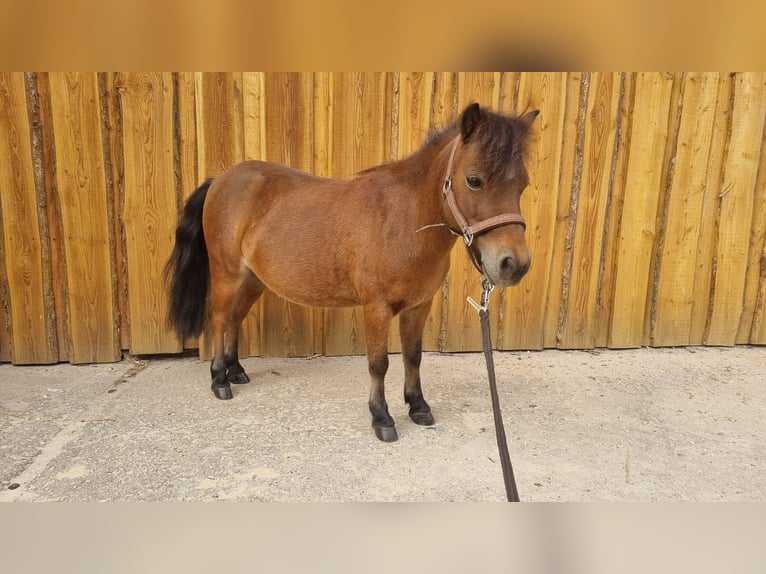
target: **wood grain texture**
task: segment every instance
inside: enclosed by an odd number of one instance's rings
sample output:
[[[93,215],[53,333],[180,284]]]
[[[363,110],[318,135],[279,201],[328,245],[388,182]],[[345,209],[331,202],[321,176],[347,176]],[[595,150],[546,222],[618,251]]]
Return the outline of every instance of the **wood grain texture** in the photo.
[[[762,137],[754,193],[753,191],[752,222],[746,267],[746,273],[742,312],[735,343],[740,344],[759,341],[757,334],[760,328],[756,321],[756,315],[763,312],[764,299],[763,295],[766,288],[766,258],[764,258],[764,249],[766,249],[766,147],[764,143],[766,131]],[[762,79],[756,90],[759,94],[765,87]]]
[[[120,357],[119,340],[116,325],[116,306],[112,273],[113,249],[111,244],[109,212],[103,153],[103,140],[97,75],[90,73],[50,73],[50,83],[53,121],[56,141],[57,185],[62,221],[64,246],[67,266],[71,346],[71,361],[75,363],[114,361]]]
[[[650,272],[652,251],[657,231],[657,213],[662,177],[672,86],[672,77],[659,73],[641,73],[637,75],[629,156],[625,184],[624,201],[621,218],[610,341],[610,347],[620,348],[640,346],[643,342],[647,296],[650,292]]]
[[[614,298],[621,217],[624,202],[625,184],[628,168],[630,135],[632,130],[632,112],[634,104],[637,73],[623,73],[621,79],[614,155],[612,161],[609,191],[606,206],[606,218],[602,240],[602,250],[599,268],[600,278],[596,295],[596,314],[594,326],[595,347],[608,347],[614,306]]]
[[[123,143],[122,132],[122,113],[119,100],[119,73],[108,72],[98,74],[103,142],[104,175],[107,188],[107,210],[110,223],[110,241],[113,250],[111,267],[113,278],[116,320],[116,328],[119,335],[119,344],[121,348],[130,348],[130,309],[128,287],[128,268],[126,240],[126,231],[122,216],[125,200]]]
[[[6,307],[10,324],[10,355],[15,364],[48,363],[57,361],[56,335],[49,309],[46,305],[46,286],[43,267],[47,265],[47,238],[40,233],[40,219],[32,156],[32,137],[28,120],[25,83],[23,74],[0,73],[0,157],[4,158],[0,165],[0,185],[3,191],[0,195],[0,207],[3,213],[4,264],[5,276]]]
[[[175,151],[174,162],[177,170],[176,181],[176,216],[171,218],[176,226],[186,201],[202,181],[199,174],[198,165],[199,156],[197,141],[197,74],[189,72],[181,72],[174,75],[175,103]],[[182,343],[184,348],[197,348],[201,345],[197,337],[189,337]]]
[[[569,267],[566,309],[562,316],[561,334],[558,346],[562,348],[591,348],[595,346],[596,295],[600,278],[600,264],[603,246],[602,241],[606,219],[606,207],[611,179],[611,168],[614,152],[619,100],[620,76],[616,74],[591,73],[584,128],[583,155],[576,213],[576,221],[570,250],[572,263]]]
[[[503,324],[498,331],[502,333],[502,349],[542,349],[544,344],[546,306],[550,285],[553,280],[551,270],[554,255],[553,250],[560,196],[557,192],[561,170],[562,142],[566,102],[567,76],[562,73],[540,74],[521,74],[517,107],[521,110],[540,110],[540,114],[533,125],[535,130],[527,162],[530,184],[522,195],[521,210],[527,220],[526,240],[532,255],[532,265],[527,275],[518,286],[505,290],[503,317]]]
[[[564,99],[560,104],[563,108],[563,115],[561,129],[561,148],[559,160],[552,156],[548,156],[548,163],[558,170],[558,181],[552,184],[551,192],[557,199],[552,244],[547,248],[551,251],[547,292],[538,295],[545,298],[545,323],[543,329],[543,346],[547,348],[557,347],[560,338],[559,334],[562,306],[564,302],[566,282],[568,278],[565,270],[571,261],[568,242],[572,219],[572,205],[576,178],[581,173],[581,168],[578,164],[577,141],[584,129],[584,107],[583,94],[588,92],[589,76],[580,72],[566,74]],[[533,266],[536,265],[536,256],[533,251]]]
[[[56,151],[52,113],[49,77],[47,73],[30,74],[37,92],[36,102],[38,106],[32,120],[33,130],[39,130],[41,163],[38,187],[42,185],[44,193],[40,200],[45,206],[47,228],[45,230],[49,248],[48,252],[53,303],[53,311],[55,315],[58,356],[58,361],[69,361],[71,353],[70,321],[68,299],[68,280],[65,251],[63,238],[64,234],[56,178]]]
[[[496,349],[516,349],[699,345],[766,344],[766,149],[763,144],[766,115],[766,83],[761,73],[610,74],[606,73],[193,73],[152,74],[114,73],[0,73],[0,153],[8,159],[0,168],[0,362],[109,361],[119,358],[121,348],[133,352],[175,352],[182,347],[164,330],[164,288],[156,278],[183,203],[205,178],[217,175],[242,159],[272,159],[322,176],[343,177],[416,151],[431,131],[445,129],[470,101],[505,112],[542,111],[535,123],[529,167],[532,185],[521,198],[534,265],[520,286],[494,292],[490,315]],[[301,308],[269,294],[253,308],[244,323],[240,345],[241,355],[364,354],[364,327],[360,309]],[[459,351],[480,349],[480,325],[464,297],[480,295],[478,277],[458,241],[451,255],[451,271],[434,301],[424,336],[425,349]],[[205,335],[182,342],[209,358]],[[400,349],[396,320],[389,335],[389,349]]]
[[[754,198],[752,230],[747,269],[745,303],[736,342],[743,343],[766,344],[766,325],[764,321],[766,317],[766,146],[762,141],[761,148],[761,156]],[[766,130],[764,134],[766,140]]]
[[[435,91],[436,74],[431,72],[399,73],[398,94],[398,107],[396,141],[397,156],[391,159],[400,159],[417,151],[427,139],[432,127],[431,113]],[[427,350],[438,350],[441,327],[443,297],[441,290],[435,295],[429,317],[424,330],[423,348]],[[389,352],[400,352],[400,339],[397,316],[392,323],[392,328],[389,337]],[[439,193],[440,189],[434,189],[432,193]]]
[[[718,90],[709,162],[705,169],[705,184],[702,201],[702,208],[697,249],[689,343],[695,345],[704,344],[712,310],[712,294],[711,290],[718,222],[719,193],[721,186],[724,162],[727,154],[731,129],[731,121],[734,102],[734,82],[731,74],[721,74],[719,78]]]
[[[120,77],[120,97],[123,118],[125,196],[122,216],[125,228],[130,320],[130,349],[135,353],[169,353],[181,351],[181,344],[166,323],[168,307],[162,277],[164,265],[173,248],[176,205],[173,148],[173,81],[170,73],[127,73]]]
[[[666,208],[666,222],[656,300],[656,317],[653,335],[653,345],[690,345],[695,271],[706,179],[706,167],[709,163],[718,91],[718,74],[689,74],[685,81],[681,120],[673,176]]]
[[[765,76],[760,73],[743,73],[736,76],[734,82],[734,103],[728,154],[723,167],[722,185],[719,192],[719,214],[718,235],[714,263],[712,312],[705,343],[716,345],[731,345],[735,343],[742,312],[753,212],[755,183],[759,164],[764,121],[766,114],[766,98],[756,96],[763,93]]]
[[[749,342],[753,344],[766,345],[766,240],[763,248],[760,253],[759,272],[759,283],[756,297],[756,301],[753,320]]]

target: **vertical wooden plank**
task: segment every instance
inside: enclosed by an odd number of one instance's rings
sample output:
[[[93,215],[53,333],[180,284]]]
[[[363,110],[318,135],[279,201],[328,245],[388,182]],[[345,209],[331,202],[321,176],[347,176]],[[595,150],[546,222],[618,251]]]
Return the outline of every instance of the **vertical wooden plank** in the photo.
[[[522,195],[521,208],[527,222],[526,238],[532,257],[532,265],[528,274],[518,286],[505,290],[502,332],[502,349],[542,349],[544,344],[545,323],[547,294],[552,283],[551,272],[559,196],[558,192],[562,157],[562,138],[567,98],[567,75],[562,73],[525,73],[520,77],[518,110],[540,109],[541,113],[536,120],[527,162],[530,184]]]
[[[5,266],[4,245],[0,241],[0,362],[10,362],[12,359],[10,345],[10,319],[8,310],[10,305],[8,295],[7,281],[5,281],[6,273]],[[2,210],[0,206],[0,234],[2,234]]]
[[[314,160],[313,173],[321,177],[328,177],[330,172],[331,121],[332,117],[331,74],[327,72],[315,72],[313,76],[314,84],[313,104],[314,108],[313,116],[314,120],[313,155]],[[323,354],[325,349],[324,335],[325,309],[317,306],[313,311],[314,354]]]
[[[706,169],[709,163],[718,90],[718,74],[688,74],[685,83],[682,111],[673,178],[666,210],[667,223],[661,257],[661,266],[656,301],[656,318],[652,342],[654,346],[690,345],[695,270],[706,178]]]
[[[242,119],[241,106],[241,74],[229,73],[203,73],[197,77],[198,86],[197,103],[198,116],[197,120],[198,134],[198,164],[202,179],[216,176],[243,159]]]
[[[610,346],[620,348],[640,346],[643,342],[645,313],[650,280],[649,274],[653,246],[656,234],[656,219],[660,189],[662,185],[663,160],[668,128],[668,118],[673,80],[671,76],[659,73],[640,73],[636,80],[635,106],[626,179],[622,216],[620,228]]]
[[[215,177],[243,159],[244,145],[242,134],[242,107],[241,74],[222,72],[196,74],[195,79],[195,94],[197,137],[197,159],[199,183],[211,177]],[[248,332],[248,324],[244,321],[239,340],[239,351],[241,355],[247,350],[252,334]],[[209,338],[204,332],[199,341],[200,357],[207,358],[211,357],[211,351]]]
[[[68,326],[66,308],[66,274],[62,262],[64,258],[60,243],[60,218],[56,201],[52,200],[52,191],[55,167],[49,93],[46,74],[25,73],[30,127],[31,131],[32,157],[38,209],[38,223],[40,231],[43,264],[42,268],[43,294],[46,311],[47,331],[51,340],[48,345],[55,351],[57,361],[69,360],[67,332],[63,327]]]
[[[119,359],[120,355],[116,325],[115,301],[113,296],[110,225],[103,153],[103,141],[97,77],[91,73],[50,73],[50,83],[53,121],[56,145],[57,185],[60,202],[68,278],[68,296],[71,336],[71,362],[78,363],[112,361]]]
[[[732,74],[720,74],[709,161],[706,168],[699,233],[693,291],[690,333],[690,344],[697,345],[704,343],[712,309],[711,289],[713,273],[713,262],[715,257],[717,230],[717,217],[724,161],[728,147],[733,105],[733,81]]]
[[[766,340],[761,339],[762,326],[766,292],[766,147],[761,143],[761,158],[755,190],[755,197],[753,207],[753,226],[750,235],[750,247],[747,266],[747,277],[745,283],[745,303],[739,325],[739,330],[737,334],[737,344],[753,343],[766,344]]]
[[[243,118],[244,160],[265,160],[264,95],[264,73],[243,73],[242,83],[243,105]],[[249,333],[246,350],[243,349],[243,354],[252,355],[260,355],[261,351],[263,298],[260,298],[252,307],[243,322],[243,331]]]
[[[760,253],[759,276],[759,282],[753,321],[749,342],[752,344],[766,345],[766,240]]]
[[[122,75],[119,85],[122,105],[125,191],[123,218],[125,230],[130,323],[130,349],[134,354],[179,352],[182,346],[165,322],[168,306],[162,282],[162,271],[168,255],[172,250],[174,237],[174,221],[166,215],[176,212],[173,147],[173,83],[170,73],[127,73]]]
[[[766,286],[766,258],[763,253],[766,248],[766,147],[763,142],[766,138],[766,130],[762,138],[761,147],[753,199],[753,213],[749,247],[747,258],[747,267],[743,300],[743,307],[736,339],[736,344],[743,344],[754,342],[753,337],[760,329],[760,324],[756,320],[760,305],[762,313],[764,302],[763,297]],[[762,83],[758,88],[758,98],[766,98],[765,87]]]
[[[478,301],[481,294],[479,275],[465,252],[465,246],[459,239],[451,253],[450,268],[446,281],[447,294],[446,313],[447,328],[444,339],[444,350],[449,351],[467,351],[478,350],[482,348],[480,323],[474,309],[467,304],[466,299],[469,295]],[[498,109],[500,89],[500,73],[475,72],[477,73],[458,73],[458,115],[469,104],[475,101],[481,106],[494,110]],[[491,321],[497,326],[499,311],[496,305],[491,307]]]
[[[452,72],[435,73],[434,82],[434,90],[430,114],[430,124],[432,129],[436,131],[443,131],[457,120],[457,74]],[[436,294],[424,332],[424,349],[444,351],[448,327],[448,307],[447,302],[449,295],[448,276],[443,282],[441,290]]]
[[[578,164],[578,153],[581,158],[582,141],[578,144],[584,130],[585,102],[583,98],[588,91],[589,75],[579,72],[567,73],[564,101],[560,102],[563,110],[561,145],[558,156],[548,154],[548,161],[558,162],[558,181],[553,181],[549,193],[556,198],[556,209],[551,250],[547,292],[540,294],[545,300],[545,321],[543,337],[543,347],[549,348],[558,346],[562,307],[565,295],[565,283],[568,279],[570,260],[569,254],[571,238],[570,231],[573,227],[572,218],[572,204],[576,179],[580,177],[581,160]],[[533,258],[532,266],[536,265],[536,255],[532,252]],[[548,138],[554,138],[553,134],[549,134]],[[556,145],[554,140],[548,145]]]
[[[332,117],[331,121],[329,175],[336,178],[351,178],[361,170],[381,164],[388,159],[390,152],[390,124],[388,120],[391,105],[390,76],[384,73],[336,73],[331,76]],[[343,309],[326,309],[324,316],[324,335],[325,355],[362,354],[366,351],[363,316],[361,306]]]
[[[399,74],[397,123],[395,132],[397,155],[391,159],[402,159],[418,150],[427,139],[431,126],[432,101],[434,94],[435,72],[407,72]],[[423,346],[425,350],[438,350],[441,327],[442,295],[440,291],[434,298],[430,315],[424,331]],[[392,328],[389,337],[389,352],[399,352],[401,346],[397,317],[392,323]],[[432,193],[440,193],[437,188]]]
[[[55,324],[45,303],[46,298],[43,266],[47,265],[45,237],[41,235],[40,221],[32,155],[32,140],[27,109],[25,80],[23,73],[0,73],[0,157],[4,158],[0,165],[0,208],[3,213],[4,264],[8,302],[8,316],[10,327],[10,353],[14,364],[52,363],[57,360]]]
[[[122,115],[119,103],[119,73],[98,73],[98,79],[104,146],[104,173],[107,189],[107,205],[112,241],[112,251],[113,295],[115,302],[116,323],[119,336],[119,348],[130,349],[130,316],[128,280],[128,263],[127,259],[125,229],[122,215],[125,199],[122,124]]]
[[[0,240],[0,362],[8,362],[12,361],[11,348],[10,323],[10,311],[9,289],[7,281],[7,274],[5,266],[5,249],[4,240]],[[0,238],[4,238],[2,210],[2,204],[0,204]]]
[[[54,129],[52,117],[49,78],[47,73],[28,74],[29,81],[37,94],[33,100],[37,107],[33,112],[32,126],[34,131],[39,129],[41,164],[39,177],[43,190],[47,224],[45,231],[47,235],[50,275],[58,353],[58,361],[69,361],[71,343],[68,298],[68,281],[64,243],[63,238],[64,234],[58,192],[56,182],[56,159]]]
[[[625,184],[630,150],[629,145],[632,127],[636,80],[637,73],[623,73],[621,78],[616,137],[611,169],[610,183],[605,210],[605,222],[602,240],[602,250],[599,268],[600,279],[596,292],[595,347],[607,347],[614,304],[614,296],[621,216],[624,203]]]
[[[313,75],[309,73],[267,73],[264,77],[265,154],[267,160],[276,162],[309,172],[313,172]],[[304,356],[314,354],[313,318],[313,310],[290,302],[268,291],[263,294],[260,350],[263,356]]]
[[[197,101],[195,85],[197,73],[177,73],[175,81],[177,115],[176,152],[178,156],[177,163],[179,167],[178,182],[180,193],[178,200],[179,210],[202,181],[198,171],[197,114]]]
[[[766,78],[762,73],[743,73],[736,76],[734,82],[734,103],[728,154],[724,163],[722,185],[719,192],[720,207],[717,244],[714,263],[712,312],[705,344],[718,345],[731,345],[735,343],[742,312],[752,220],[755,183],[758,169],[766,108],[766,99],[764,95],[764,82]]]
[[[655,237],[652,246],[652,254],[650,258],[649,281],[644,318],[643,336],[642,345],[651,345],[654,327],[656,320],[657,297],[659,286],[659,277],[662,266],[662,256],[668,223],[666,218],[670,192],[674,172],[682,114],[682,104],[687,74],[679,72],[670,73],[672,80],[670,102],[668,114],[668,128],[662,163],[661,186],[658,196],[656,227]]]
[[[172,218],[175,226],[183,210],[183,206],[189,197],[202,181],[198,172],[198,163],[199,153],[197,143],[197,95],[196,86],[198,73],[182,73],[174,74],[176,106],[176,117],[174,129],[176,141],[175,154],[175,163],[177,171],[176,186],[176,217]],[[197,337],[190,337],[182,342],[183,348],[197,348],[201,345]]]
[[[617,127],[620,83],[620,75],[608,73],[591,73],[585,121],[582,166],[571,255],[572,263],[569,268],[568,293],[559,344],[559,348],[592,348],[595,344],[595,330],[596,296],[600,273],[600,265],[602,250],[602,240],[606,218],[606,202],[611,181],[611,168]]]
[[[737,343],[766,344],[766,146],[762,141],[761,150],[761,157],[756,185],[753,215],[753,223],[746,284],[745,309],[752,303],[752,320],[749,326],[747,320],[747,312],[743,314],[737,339]],[[763,138],[766,139],[766,131]]]
[[[519,115],[531,110],[520,110],[518,107],[518,90],[520,86],[521,73],[517,72],[503,72],[501,76],[500,91],[499,95],[498,110],[502,113]]]
[[[10,306],[9,289],[5,264],[5,251],[2,203],[0,201],[0,363],[5,362],[9,362],[12,360],[11,347],[10,322]]]

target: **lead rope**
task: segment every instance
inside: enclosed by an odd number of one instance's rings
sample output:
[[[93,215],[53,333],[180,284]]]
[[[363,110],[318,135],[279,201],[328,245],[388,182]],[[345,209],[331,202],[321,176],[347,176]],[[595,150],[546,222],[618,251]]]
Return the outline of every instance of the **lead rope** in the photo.
[[[509,502],[520,502],[519,495],[511,462],[499,403],[492,349],[488,307],[490,295],[495,286],[483,275],[481,281],[483,291],[480,305],[470,297],[466,299],[479,313],[482,329],[483,349],[487,366],[495,429],[507,500]]]

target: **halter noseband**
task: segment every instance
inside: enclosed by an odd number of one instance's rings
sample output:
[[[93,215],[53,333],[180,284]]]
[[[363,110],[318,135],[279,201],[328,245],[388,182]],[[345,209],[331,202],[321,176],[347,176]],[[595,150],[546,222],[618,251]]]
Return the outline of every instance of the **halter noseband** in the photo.
[[[457,205],[452,185],[455,153],[462,136],[458,135],[453,141],[451,148],[443,189],[443,196],[449,206],[453,216],[460,227],[460,234],[455,230],[450,229],[454,234],[462,236],[468,249],[472,245],[474,237],[489,230],[503,225],[518,224],[526,228],[526,222],[522,215],[517,213],[507,213],[491,217],[474,224],[470,224]]]

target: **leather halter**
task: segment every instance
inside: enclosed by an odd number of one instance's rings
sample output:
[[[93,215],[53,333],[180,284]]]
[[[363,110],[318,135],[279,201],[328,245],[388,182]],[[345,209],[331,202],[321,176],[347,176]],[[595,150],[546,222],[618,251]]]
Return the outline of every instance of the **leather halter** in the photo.
[[[462,236],[468,249],[472,245],[474,237],[489,230],[500,226],[512,224],[518,224],[522,226],[526,229],[526,222],[522,215],[517,213],[507,213],[491,217],[474,224],[469,223],[457,204],[452,184],[454,168],[454,160],[457,148],[462,136],[458,135],[452,142],[445,180],[443,186],[443,196],[449,206],[453,216],[460,227],[460,233],[450,230],[454,233]]]

